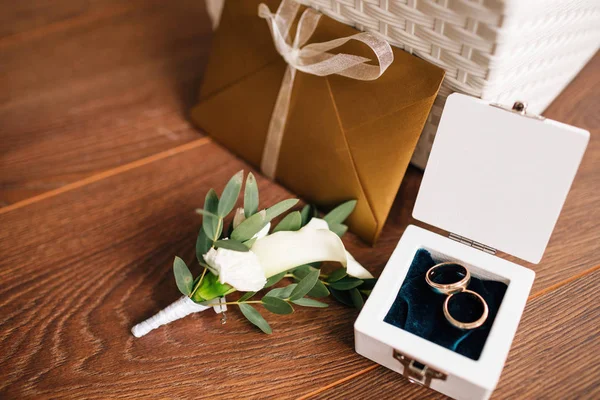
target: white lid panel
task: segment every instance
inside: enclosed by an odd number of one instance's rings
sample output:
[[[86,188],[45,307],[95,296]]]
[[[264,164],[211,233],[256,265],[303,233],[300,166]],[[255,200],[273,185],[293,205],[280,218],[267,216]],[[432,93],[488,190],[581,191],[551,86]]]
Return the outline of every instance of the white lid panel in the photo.
[[[589,140],[589,132],[556,121],[534,119],[492,106],[485,101],[461,94],[453,94],[448,97],[412,215],[419,220],[534,263],[541,260]]]

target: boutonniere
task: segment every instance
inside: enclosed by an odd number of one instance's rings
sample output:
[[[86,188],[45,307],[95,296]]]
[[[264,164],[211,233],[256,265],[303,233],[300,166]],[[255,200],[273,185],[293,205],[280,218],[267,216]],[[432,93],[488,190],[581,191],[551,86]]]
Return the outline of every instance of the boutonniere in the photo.
[[[331,295],[344,304],[361,308],[376,280],[346,250],[341,239],[348,228],[343,223],[354,209],[356,201],[352,200],[342,204],[320,219],[314,206],[307,205],[300,211],[290,211],[298,202],[297,198],[285,200],[265,209],[259,210],[259,192],[255,178],[250,172],[247,176],[243,193],[243,208],[234,209],[242,189],[244,173],[240,171],[228,181],[220,198],[212,188],[206,195],[204,207],[195,211],[203,217],[196,243],[196,257],[202,272],[195,278],[182,258],[175,257],[173,268],[176,285],[183,296],[154,316],[132,328],[133,336],[140,337],[160,326],[194,313],[212,308],[218,313],[223,313],[231,305],[237,306],[245,317],[268,335],[273,330],[255,307],[260,306],[275,314],[291,314],[295,306],[325,308],[328,304],[315,299]],[[325,275],[320,269],[322,262],[335,262],[342,266]],[[234,301],[227,301],[225,296],[241,291],[240,297]],[[273,229],[270,222],[288,212]],[[224,228],[225,220],[234,212],[228,229]],[[283,287],[280,282],[286,278],[292,282]]]

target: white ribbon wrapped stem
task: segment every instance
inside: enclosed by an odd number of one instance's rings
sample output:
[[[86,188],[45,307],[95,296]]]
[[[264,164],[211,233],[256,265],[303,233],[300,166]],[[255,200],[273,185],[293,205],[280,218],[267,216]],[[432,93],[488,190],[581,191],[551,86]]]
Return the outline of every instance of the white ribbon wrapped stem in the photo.
[[[226,311],[227,308],[225,304],[220,304],[225,302],[224,298],[217,298],[204,305],[196,303],[186,296],[185,295],[153,316],[142,322],[134,326],[131,330],[132,334],[138,338],[143,336],[150,332],[150,331],[179,319],[183,318],[191,314],[207,310],[212,307],[215,309],[215,312],[220,313]]]
[[[393,52],[390,45],[386,41],[371,34],[363,32],[321,43],[305,44],[314,32],[322,15],[309,7],[301,15],[293,42],[290,44],[289,31],[296,17],[300,5],[292,0],[283,0],[275,14],[271,13],[268,7],[263,3],[259,5],[259,16],[267,20],[276,49],[288,64],[271,118],[261,161],[261,170],[269,179],[274,179],[285,125],[287,119],[295,75],[297,70],[319,76],[324,76],[336,74],[353,79],[368,81],[378,79],[393,61]],[[333,54],[327,52],[342,45],[351,40],[357,40],[367,45],[375,53],[379,65],[366,64],[371,60],[367,58],[349,54]]]

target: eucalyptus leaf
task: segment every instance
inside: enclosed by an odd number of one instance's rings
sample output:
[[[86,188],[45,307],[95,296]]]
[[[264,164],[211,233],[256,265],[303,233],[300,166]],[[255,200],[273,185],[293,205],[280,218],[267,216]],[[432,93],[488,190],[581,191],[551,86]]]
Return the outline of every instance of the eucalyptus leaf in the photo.
[[[330,292],[324,284],[319,280],[318,280],[314,287],[309,291],[308,295],[312,297],[319,298],[325,297],[329,296]]]
[[[219,240],[214,243],[215,248],[222,248],[234,251],[243,252],[248,252],[249,248],[241,242],[231,239],[227,240]]]
[[[312,290],[316,283],[319,279],[320,271],[318,270],[313,270],[307,274],[304,278],[299,281],[295,289],[291,293],[289,298],[292,300],[296,300],[301,298],[305,296],[309,292]]]
[[[213,189],[210,189],[207,194],[205,200],[204,209],[207,213],[206,215],[203,215],[203,228],[208,238],[214,241],[218,239],[221,233],[222,229],[222,220],[216,216],[212,216],[208,214],[208,213],[216,215],[218,211],[219,201],[218,197],[216,193]]]
[[[341,291],[330,288],[330,292],[333,297],[338,301],[341,303],[351,307],[354,306],[352,299],[348,291]]]
[[[368,279],[363,279],[363,284],[358,288],[361,290],[372,290],[374,287],[377,281],[377,279],[375,278],[372,278]]]
[[[285,277],[286,273],[286,271],[285,271],[275,275],[274,275],[268,278],[266,283],[264,287],[266,288],[274,285],[280,281]]]
[[[277,297],[281,299],[287,299],[291,295],[292,291],[296,288],[297,284],[291,284],[285,287],[273,289],[266,294],[265,296],[273,297]]]
[[[347,276],[347,272],[346,268],[341,268],[336,270],[335,270],[331,273],[329,275],[327,279],[327,283],[328,281],[329,283],[338,281],[346,276]]]
[[[276,204],[266,210],[267,215],[266,216],[268,222],[295,206],[299,201],[298,199],[287,199]]]
[[[277,297],[266,296],[261,299],[261,301],[264,307],[271,312],[277,314],[289,314],[294,311],[292,306],[287,302]]]
[[[257,212],[259,204],[259,195],[258,186],[254,175],[250,172],[247,177],[245,185],[244,198],[244,207],[245,217],[247,218],[253,215]]]
[[[226,238],[230,237],[232,232],[234,228],[233,227],[233,222],[232,220],[229,224],[227,229],[223,232],[221,236],[222,238]]]
[[[328,304],[309,298],[304,297],[299,299],[293,300],[291,301],[295,304],[306,307],[327,308]]]
[[[341,238],[348,230],[348,226],[343,224],[334,223],[330,223],[332,224],[329,224],[329,229]]]
[[[335,282],[330,283],[330,285],[333,289],[345,291],[343,290],[349,290],[357,287],[363,284],[364,281],[360,279],[349,277],[351,276],[347,276]]]
[[[355,200],[351,200],[341,204],[335,208],[322,218],[329,224],[330,228],[332,224],[339,224],[343,223],[350,214],[354,211],[357,201]]]
[[[194,281],[193,276],[190,271],[185,262],[179,257],[175,257],[173,265],[173,270],[177,286],[179,290],[183,295],[188,296],[191,294],[193,287],[193,283]]]
[[[249,240],[257,233],[267,225],[268,221],[267,216],[267,212],[264,210],[253,215],[245,220],[236,227],[233,231],[231,235],[231,239],[236,240],[242,242]]]
[[[364,305],[364,301],[362,296],[358,289],[354,288],[350,290],[349,289],[349,293],[353,304],[356,309],[361,310]]]
[[[244,303],[240,303],[239,306],[242,313],[249,321],[260,329],[267,334],[271,334],[272,330],[268,323],[256,309],[249,305]]]
[[[244,171],[242,170],[237,173],[229,180],[224,189],[219,202],[218,207],[217,214],[222,218],[226,217],[233,209],[236,203],[240,193],[242,184]]]
[[[240,303],[245,301],[249,299],[257,293],[255,292],[247,292],[245,293],[236,301]]]
[[[308,265],[302,265],[292,270],[292,275],[299,280],[304,278],[306,276],[312,271],[318,270]]]
[[[218,215],[215,214],[206,210],[199,208],[195,210],[196,213],[205,216],[219,218]]]
[[[312,205],[305,205],[302,210],[301,213],[301,220],[302,218],[301,225],[303,226],[307,225],[314,216],[315,218],[318,214],[316,208]]]
[[[207,265],[203,257],[209,250],[212,247],[213,241],[208,238],[203,228],[200,228],[197,238],[196,245],[196,257],[198,261],[201,265]]]
[[[285,216],[275,228],[274,227],[273,233],[280,231],[296,231],[301,228],[302,220],[301,215],[299,211],[294,211]]]

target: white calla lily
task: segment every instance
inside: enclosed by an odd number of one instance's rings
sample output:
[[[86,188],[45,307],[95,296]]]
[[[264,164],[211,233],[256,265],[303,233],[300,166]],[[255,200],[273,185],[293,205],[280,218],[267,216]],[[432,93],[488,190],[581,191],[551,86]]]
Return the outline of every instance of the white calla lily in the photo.
[[[330,230],[326,221],[313,217],[306,226],[297,231],[280,231],[258,240],[252,246],[251,251],[256,254],[267,278],[298,266],[315,262],[326,261],[340,262],[346,268],[349,275],[363,279],[374,278],[371,274],[354,259],[346,250],[340,238]]]

